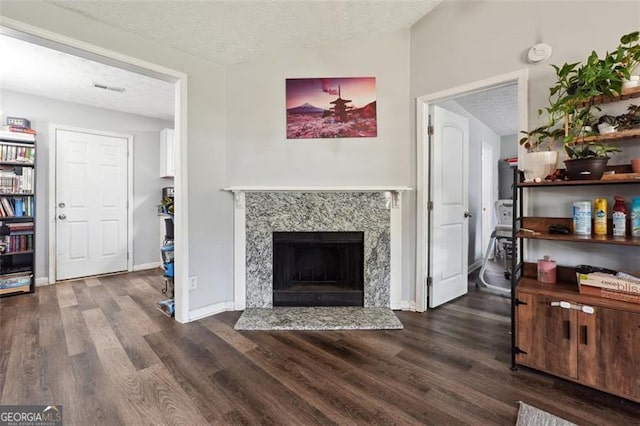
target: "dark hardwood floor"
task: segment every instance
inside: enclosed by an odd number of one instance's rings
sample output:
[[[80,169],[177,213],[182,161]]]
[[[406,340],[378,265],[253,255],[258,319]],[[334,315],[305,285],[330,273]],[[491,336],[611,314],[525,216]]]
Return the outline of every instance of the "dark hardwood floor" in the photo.
[[[241,313],[228,312],[182,326],[155,309],[155,301],[162,299],[160,272],[150,271],[71,282],[38,288],[35,294],[0,299],[0,404],[62,404],[66,425],[168,424],[303,424],[481,424],[514,425],[520,400],[582,425],[640,424],[640,405],[547,375],[523,368],[515,372],[509,370],[509,300],[471,287],[469,295],[428,313],[397,312],[406,329],[399,331],[254,332],[235,332],[232,327]]]

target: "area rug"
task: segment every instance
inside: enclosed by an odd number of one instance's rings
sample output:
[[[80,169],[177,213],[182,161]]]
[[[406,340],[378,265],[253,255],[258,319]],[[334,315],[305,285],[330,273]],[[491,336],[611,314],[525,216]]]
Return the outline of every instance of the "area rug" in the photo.
[[[519,402],[520,406],[518,414],[516,426],[577,426],[573,423],[522,402]]]
[[[235,325],[235,330],[361,330],[384,329],[402,329],[403,325],[395,315],[391,309],[383,308],[339,307],[277,307],[272,309],[250,308],[245,310]]]

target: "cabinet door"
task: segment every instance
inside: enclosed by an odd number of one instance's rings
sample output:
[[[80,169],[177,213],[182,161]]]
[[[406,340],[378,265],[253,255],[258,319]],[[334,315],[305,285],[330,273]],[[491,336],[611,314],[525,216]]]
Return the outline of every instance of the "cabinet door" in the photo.
[[[583,384],[640,401],[640,359],[638,351],[640,350],[640,314],[605,308],[595,307],[595,314],[578,313],[578,344],[579,380]]]
[[[577,379],[577,311],[550,305],[553,301],[558,303],[558,299],[545,296],[518,292],[517,297],[523,304],[517,305],[516,324],[516,340],[518,348],[526,353],[519,353],[516,359],[517,363],[558,375],[570,378]]]

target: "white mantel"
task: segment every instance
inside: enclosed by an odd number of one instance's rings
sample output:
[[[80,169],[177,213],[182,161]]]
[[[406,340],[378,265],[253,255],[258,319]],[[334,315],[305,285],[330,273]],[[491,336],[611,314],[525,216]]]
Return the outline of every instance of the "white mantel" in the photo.
[[[231,186],[223,189],[223,190],[234,192],[285,192],[289,191],[294,192],[398,192],[409,191],[414,189],[406,186]]]
[[[231,186],[223,189],[233,193],[235,202],[234,217],[234,302],[235,310],[244,310],[246,306],[246,224],[245,193],[250,192],[379,192],[384,193],[388,200],[388,207],[390,211],[390,287],[389,292],[391,309],[401,309],[402,253],[402,212],[401,193],[413,189],[406,186],[389,186]]]

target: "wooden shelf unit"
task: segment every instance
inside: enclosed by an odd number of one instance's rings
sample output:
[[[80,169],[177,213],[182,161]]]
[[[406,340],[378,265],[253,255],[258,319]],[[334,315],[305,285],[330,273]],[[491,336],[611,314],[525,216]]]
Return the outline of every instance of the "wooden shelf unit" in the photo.
[[[612,220],[608,219],[607,229],[608,235],[577,235],[572,233],[568,234],[552,234],[548,232],[549,226],[554,225],[562,225],[572,230],[573,222],[572,218],[529,217],[523,217],[522,224],[522,228],[535,232],[520,231],[516,234],[516,238],[533,239],[556,241],[618,245],[635,246],[640,246],[640,237],[632,237],[630,233],[631,226],[627,225],[628,235],[624,237],[614,237],[612,234],[613,227]]]
[[[513,198],[513,241],[514,253],[511,260],[512,370],[521,365],[539,370],[634,401],[640,402],[640,387],[637,381],[637,373],[640,369],[640,357],[635,356],[640,343],[640,304],[594,296],[580,293],[574,268],[557,266],[557,284],[548,284],[537,281],[537,264],[524,261],[524,240],[541,240],[626,246],[625,250],[636,250],[640,245],[640,238],[630,236],[631,226],[627,225],[628,235],[624,237],[612,237],[612,219],[608,219],[608,235],[598,236],[594,235],[552,234],[548,232],[550,225],[562,225],[572,230],[573,219],[565,217],[523,217],[523,191],[538,188],[578,187],[585,188],[592,186],[626,184],[640,184],[640,179],[525,183],[523,173],[517,169],[514,173]],[[569,309],[561,307],[559,302],[568,302]],[[633,95],[640,96],[640,88]]]

